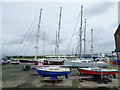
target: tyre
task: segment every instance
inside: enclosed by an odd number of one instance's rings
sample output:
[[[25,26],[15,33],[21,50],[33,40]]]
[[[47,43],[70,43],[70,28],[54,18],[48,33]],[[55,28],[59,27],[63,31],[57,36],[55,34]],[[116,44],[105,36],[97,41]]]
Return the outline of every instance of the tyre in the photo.
[[[108,79],[104,78],[103,81],[104,84],[107,84],[108,83]]]
[[[102,83],[107,84],[108,82],[106,80]]]
[[[99,79],[98,84],[102,84],[102,80],[100,80]]]

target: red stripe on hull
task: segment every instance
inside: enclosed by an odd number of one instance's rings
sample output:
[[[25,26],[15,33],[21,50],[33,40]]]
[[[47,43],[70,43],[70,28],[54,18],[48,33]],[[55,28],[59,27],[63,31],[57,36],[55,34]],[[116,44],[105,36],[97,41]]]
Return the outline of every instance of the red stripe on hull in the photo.
[[[117,71],[95,71],[89,70],[79,69],[80,72],[91,74],[114,74],[119,72]]]

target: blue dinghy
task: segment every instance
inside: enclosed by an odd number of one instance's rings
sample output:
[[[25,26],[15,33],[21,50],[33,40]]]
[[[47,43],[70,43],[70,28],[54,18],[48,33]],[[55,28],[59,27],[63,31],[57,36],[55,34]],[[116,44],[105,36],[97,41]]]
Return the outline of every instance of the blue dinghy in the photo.
[[[67,78],[69,77],[67,76],[70,72],[70,69],[68,68],[57,67],[59,66],[55,67],[57,66],[52,66],[50,67],[42,67],[37,69],[37,73],[40,75],[45,76],[43,77],[50,76],[52,80],[53,79],[57,79],[57,76],[65,75],[66,79]]]

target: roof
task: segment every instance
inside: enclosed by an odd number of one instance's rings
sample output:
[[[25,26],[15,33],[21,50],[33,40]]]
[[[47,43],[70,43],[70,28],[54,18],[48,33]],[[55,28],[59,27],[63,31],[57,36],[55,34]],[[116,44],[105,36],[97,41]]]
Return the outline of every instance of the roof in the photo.
[[[119,33],[120,33],[120,24],[119,24],[117,29],[114,35],[115,35]]]

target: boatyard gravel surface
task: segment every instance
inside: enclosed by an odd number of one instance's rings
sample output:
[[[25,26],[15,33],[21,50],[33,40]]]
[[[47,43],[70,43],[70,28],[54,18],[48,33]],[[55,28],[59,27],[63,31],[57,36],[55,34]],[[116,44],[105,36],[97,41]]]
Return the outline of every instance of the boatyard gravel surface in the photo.
[[[68,79],[65,79],[65,76],[62,76],[58,77],[63,79],[63,81],[58,83],[46,82],[42,82],[40,81],[44,78],[40,76],[39,77],[36,71],[31,69],[28,71],[23,71],[22,68],[24,65],[28,65],[32,66],[34,64],[28,63],[30,64],[26,63],[22,63],[17,65],[9,64],[11,63],[4,65],[2,65],[2,87],[5,88],[56,88],[54,87],[59,88],[67,88],[71,87],[76,88],[86,88],[103,87],[118,87],[118,79],[120,79],[119,75],[117,73],[117,78],[113,78],[112,81],[107,84],[98,84],[97,82],[93,81],[83,80],[82,82],[78,79],[80,78],[77,73],[77,69],[72,69]],[[109,67],[112,68],[118,69],[118,66],[117,65],[113,65]]]

